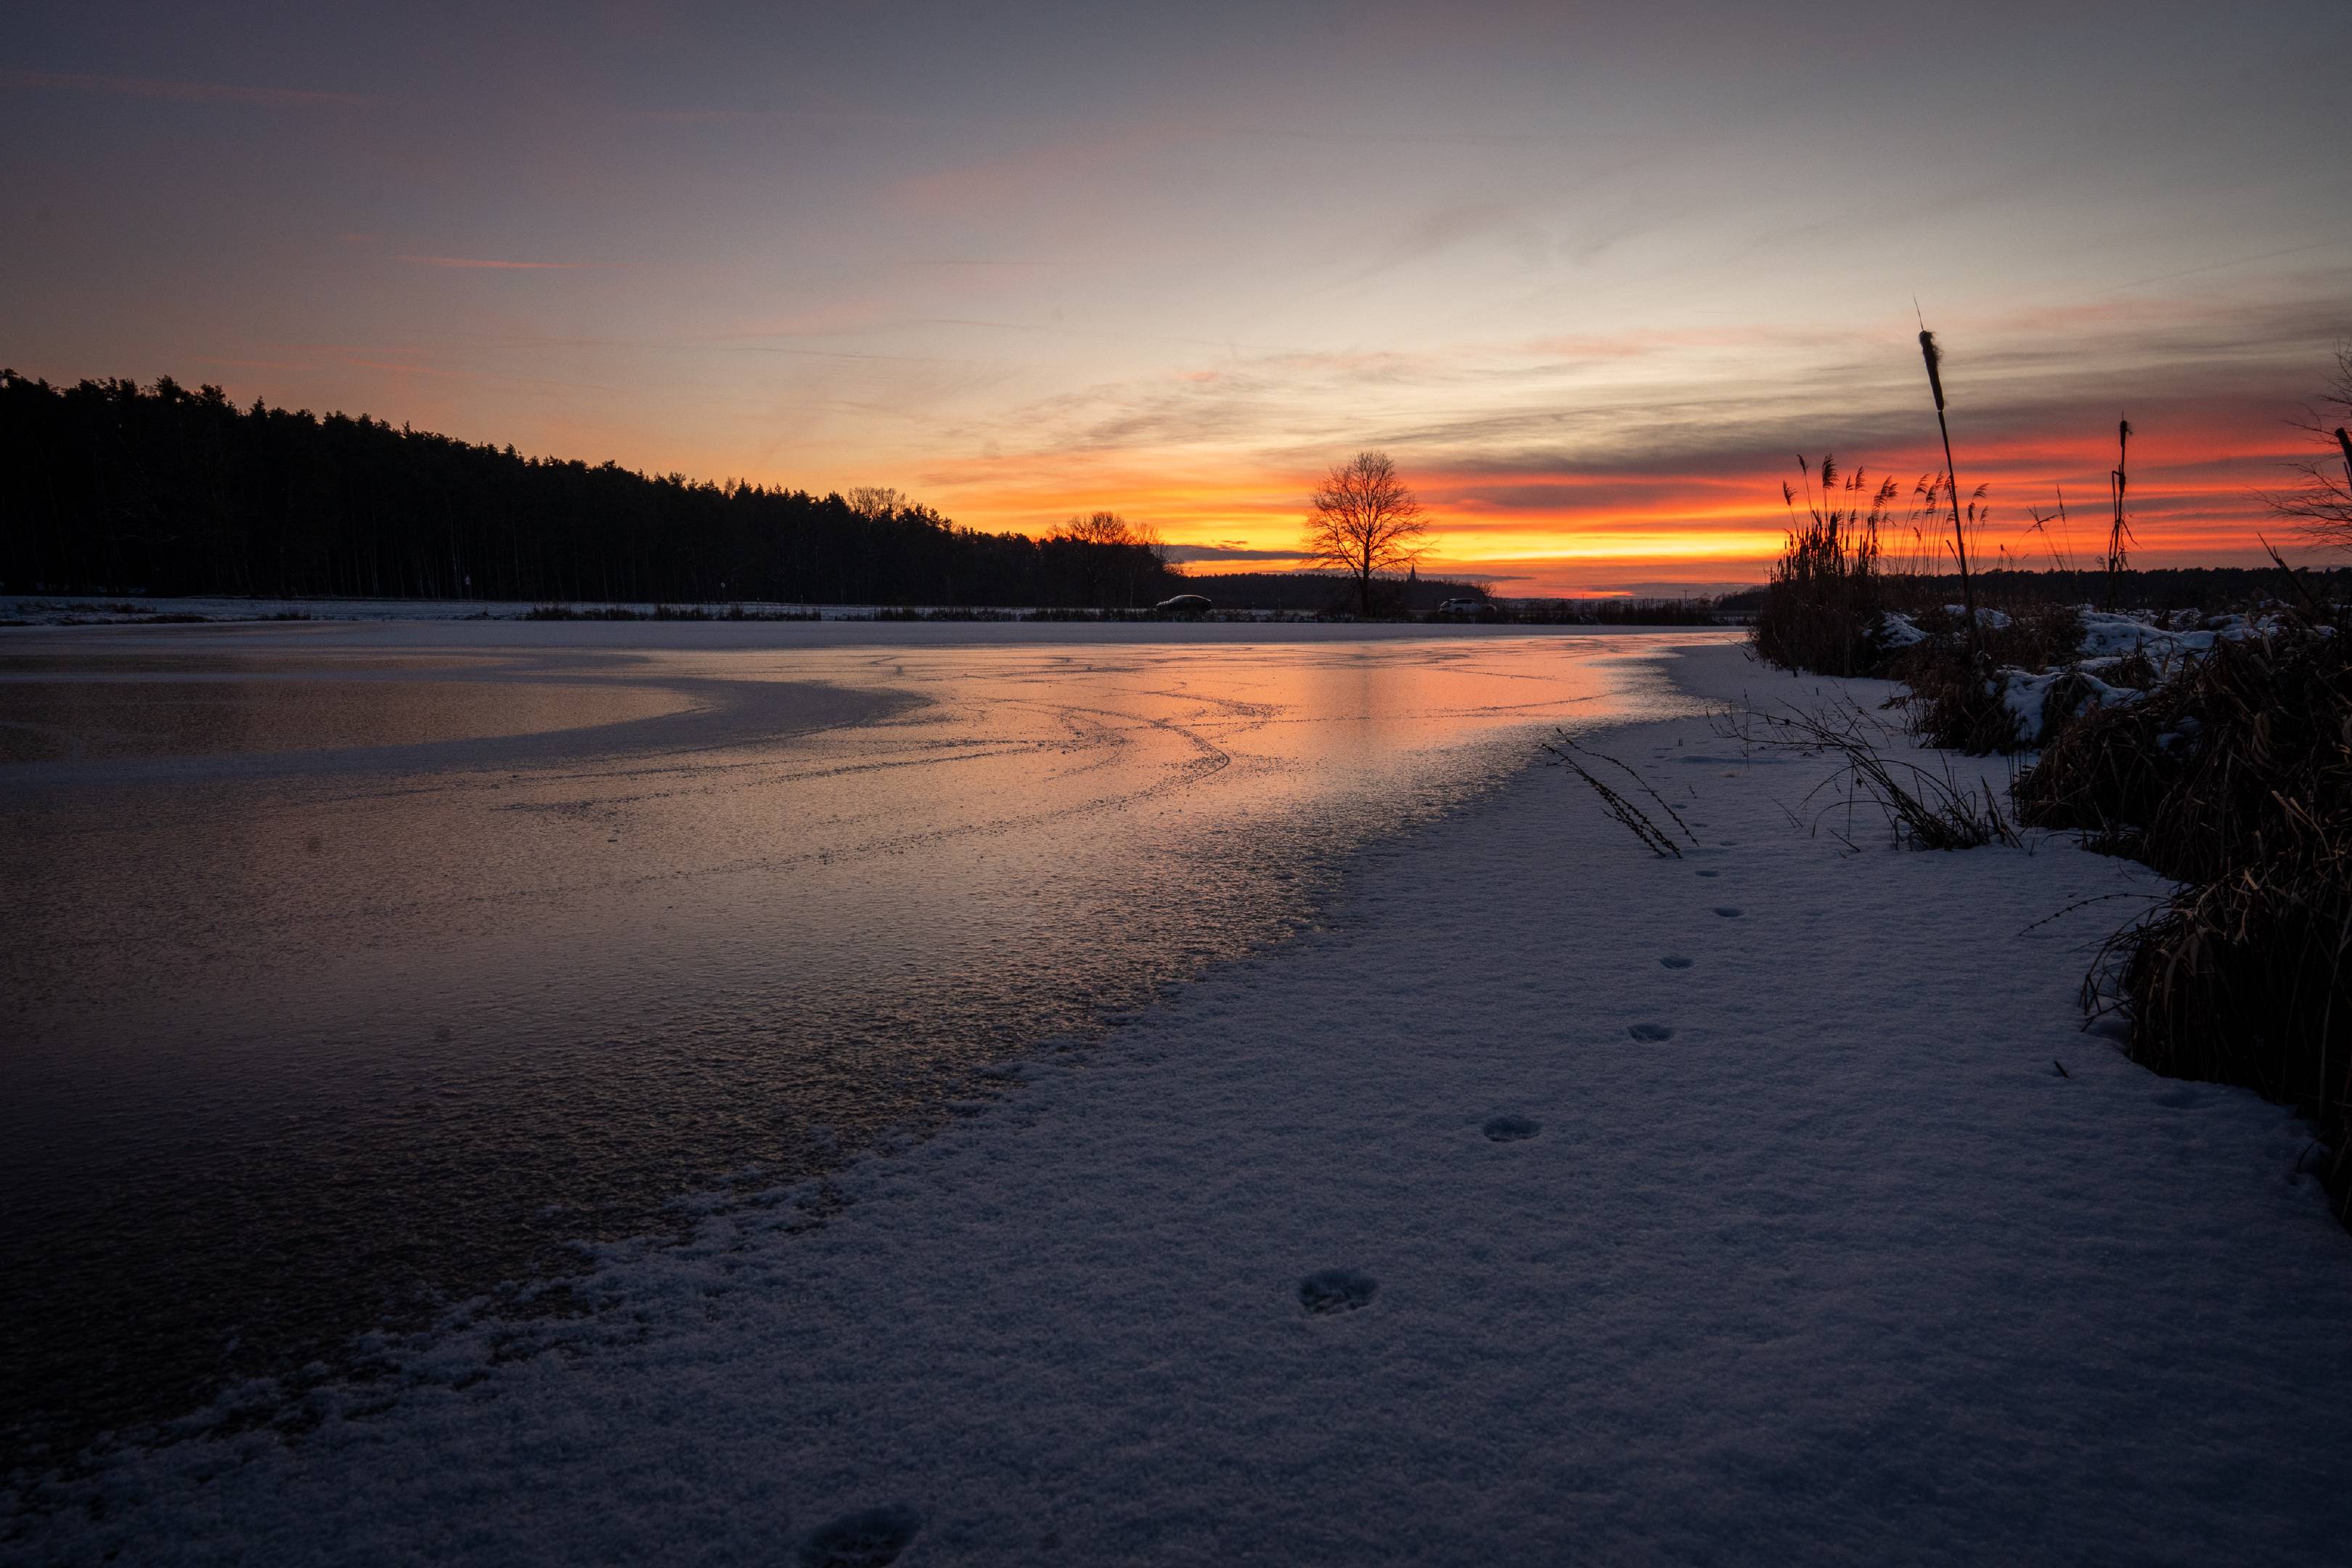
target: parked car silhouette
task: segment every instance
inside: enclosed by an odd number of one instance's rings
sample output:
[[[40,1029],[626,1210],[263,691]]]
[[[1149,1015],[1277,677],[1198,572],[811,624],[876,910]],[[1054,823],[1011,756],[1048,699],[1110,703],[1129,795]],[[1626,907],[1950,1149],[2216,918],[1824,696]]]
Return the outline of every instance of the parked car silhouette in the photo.
[[[1479,618],[1491,612],[1492,606],[1487,601],[1469,598],[1450,598],[1439,604],[1434,613],[1440,616],[1463,616],[1472,618]]]
[[[1173,614],[1199,614],[1208,611],[1212,606],[1211,601],[1202,595],[1192,594],[1181,594],[1160,602],[1153,608],[1159,612]]]

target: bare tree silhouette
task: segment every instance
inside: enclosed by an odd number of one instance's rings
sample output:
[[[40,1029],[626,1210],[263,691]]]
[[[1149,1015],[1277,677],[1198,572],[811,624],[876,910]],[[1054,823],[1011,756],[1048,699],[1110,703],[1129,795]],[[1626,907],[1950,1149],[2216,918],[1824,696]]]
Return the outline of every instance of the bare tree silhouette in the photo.
[[[910,504],[910,499],[894,487],[856,486],[847,490],[845,499],[852,514],[870,521],[882,521],[892,517]]]
[[[1306,524],[1305,556],[1310,564],[1341,569],[1356,579],[1361,613],[1370,616],[1374,574],[1406,569],[1420,556],[1427,530],[1422,508],[1384,452],[1366,448],[1348,462],[1333,466],[1312,495]]]
[[[1167,569],[1165,548],[1156,529],[1149,523],[1137,523],[1108,510],[1097,510],[1086,516],[1073,515],[1051,530],[1050,540],[1103,548],[1089,552],[1086,578],[1088,601],[1097,605],[1108,605],[1113,584],[1120,584],[1122,605],[1134,602],[1139,574],[1147,584],[1157,584]]]
[[[1051,530],[1051,538],[1093,544],[1140,547],[1154,550],[1160,549],[1160,538],[1150,524],[1132,522],[1118,514],[1099,510],[1085,517],[1073,515]]]
[[[2275,513],[2296,521],[2305,534],[2315,542],[2352,551],[2352,433],[2346,427],[2352,425],[2352,340],[2337,343],[2328,388],[2297,425],[2323,443],[2320,453],[2292,464],[2303,481],[2296,489],[2267,497]]]

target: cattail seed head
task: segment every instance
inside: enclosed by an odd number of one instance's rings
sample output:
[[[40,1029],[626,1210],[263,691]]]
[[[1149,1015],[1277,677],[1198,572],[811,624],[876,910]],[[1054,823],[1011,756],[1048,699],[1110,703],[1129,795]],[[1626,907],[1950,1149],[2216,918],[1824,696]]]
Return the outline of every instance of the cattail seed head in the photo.
[[[1940,380],[1940,350],[1931,331],[1923,328],[1918,334],[1920,344],[1930,382],[1936,407],[1939,415],[1946,410],[1946,401]]]

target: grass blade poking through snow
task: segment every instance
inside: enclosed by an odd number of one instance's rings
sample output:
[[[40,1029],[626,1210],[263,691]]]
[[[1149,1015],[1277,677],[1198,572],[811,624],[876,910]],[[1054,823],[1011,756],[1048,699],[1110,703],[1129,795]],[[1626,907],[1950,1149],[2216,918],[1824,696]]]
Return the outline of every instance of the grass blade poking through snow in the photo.
[[[1622,771],[1664,813],[1685,840],[1696,845],[1696,837],[1673,808],[1629,766],[1617,759],[1580,745],[1564,731],[1558,731],[1556,742],[1544,742],[1542,746],[1595,792],[1606,810],[1659,858],[1683,858],[1673,836],[1633,802],[1624,796],[1582,764],[1579,757],[1588,757]]]
[[[2004,817],[1991,787],[1964,785],[1953,776],[1948,758],[1941,773],[1910,761],[1882,755],[1872,731],[1887,731],[1858,706],[1850,702],[1811,712],[1791,706],[1780,713],[1727,709],[1717,718],[1717,732],[1744,745],[1834,757],[1843,766],[1804,797],[1809,804],[1843,784],[1847,810],[1864,801],[1881,812],[1896,843],[1927,849],[1965,849],[1994,843],[2015,847],[2021,842]],[[1840,804],[1833,800],[1822,806],[1824,814]]]

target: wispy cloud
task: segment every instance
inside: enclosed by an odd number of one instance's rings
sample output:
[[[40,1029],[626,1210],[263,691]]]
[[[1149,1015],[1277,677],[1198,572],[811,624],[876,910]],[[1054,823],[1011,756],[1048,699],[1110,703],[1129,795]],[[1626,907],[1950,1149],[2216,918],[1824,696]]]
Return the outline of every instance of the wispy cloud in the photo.
[[[848,124],[876,126],[934,127],[953,122],[953,117],[919,115],[846,106],[824,106],[810,108],[719,108],[631,110],[629,118],[650,122],[688,125],[709,124]]]
[[[195,362],[200,364],[247,370],[302,371],[311,368],[310,362],[201,356]]]
[[[220,102],[278,107],[349,108],[364,107],[389,101],[380,96],[295,89],[182,81],[110,75],[37,72],[11,69],[0,70],[0,82],[19,87],[111,93],[125,96],[193,102]]]
[[[896,182],[892,194],[898,205],[929,218],[1000,216],[1008,207],[1053,203],[1072,189],[1099,184],[1118,169],[1201,137],[1198,127],[1181,123],[1144,121],[1085,127],[1077,135],[1057,126],[1055,139],[992,156],[957,161]]]
[[[1293,561],[1300,558],[1300,550],[1294,548],[1289,550],[1255,548],[1231,545],[1181,544],[1166,546],[1165,553],[1171,560],[1184,563],[1216,561],[1240,561],[1252,562]]]
[[[883,363],[931,364],[942,363],[940,356],[895,354],[883,353],[840,350],[823,350],[765,342],[736,342],[729,345],[731,352],[770,354],[798,358]]]
[[[397,259],[416,265],[451,268],[512,270],[556,270],[595,269],[609,264],[577,262],[558,262],[416,255],[400,255]]]
[[[2243,266],[2324,250],[2352,250],[2352,239],[2339,237],[2224,259],[2201,266],[2136,279],[2114,286],[2105,292],[2111,293],[2191,277],[2202,276]]]

